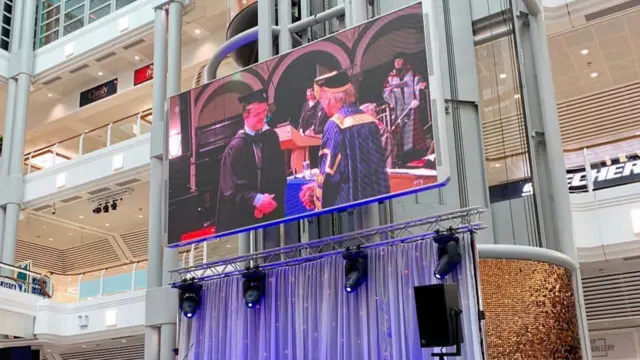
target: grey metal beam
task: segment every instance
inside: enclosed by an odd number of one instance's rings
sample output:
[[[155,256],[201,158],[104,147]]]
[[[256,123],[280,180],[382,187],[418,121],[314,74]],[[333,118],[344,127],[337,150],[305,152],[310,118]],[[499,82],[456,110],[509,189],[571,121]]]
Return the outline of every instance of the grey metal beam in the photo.
[[[479,46],[495,41],[513,34],[513,29],[507,26],[501,28],[495,29],[476,36],[474,36],[474,46]]]
[[[539,0],[522,0],[526,7],[530,15],[535,16],[537,16],[542,13],[542,8]]]
[[[550,188],[551,192],[546,197],[545,201],[550,203],[552,213],[547,218],[554,219],[555,236],[546,238],[547,246],[568,256],[577,261],[577,251],[573,236],[571,203],[566,182],[566,170],[564,162],[564,155],[558,117],[556,97],[553,83],[551,63],[546,30],[543,17],[539,15],[529,17],[531,39],[532,43],[537,84],[539,92],[542,114],[542,122],[544,129],[544,143],[546,150],[546,167],[548,171]]]
[[[4,217],[4,226],[2,252],[2,262],[9,264],[14,264],[19,216],[22,207],[23,187],[23,158],[27,121],[27,115],[33,66],[33,47],[35,23],[36,19],[31,15],[36,13],[37,5],[36,0],[24,0],[19,8],[22,12],[12,18],[20,23],[19,42],[17,50],[11,54],[11,76],[17,77],[15,92],[15,102],[6,106],[14,108],[13,119],[6,119],[5,121],[12,122],[10,135],[8,156],[4,157],[3,162],[8,161],[8,176],[4,178],[3,191],[13,194],[6,206]],[[17,17],[22,17],[20,22]],[[18,28],[17,24],[12,28]],[[14,50],[16,44],[12,44]],[[8,100],[12,100],[8,94]]]
[[[291,0],[278,0],[278,26],[282,29],[288,29],[291,23],[291,19],[292,7]],[[279,36],[279,53],[281,54],[290,50],[293,48],[292,41],[292,34],[290,30],[288,31],[280,31]]]
[[[350,17],[352,22],[349,26],[355,26],[360,24],[368,20],[368,7],[367,0],[351,0],[351,7],[350,9],[351,13]]]
[[[166,84],[167,84],[165,107],[163,111],[167,112],[169,108],[168,103],[168,99],[173,96],[178,95],[181,91],[182,57],[182,24],[183,4],[178,1],[169,2],[168,13],[167,50],[167,70],[166,74],[167,78]],[[160,345],[160,360],[175,360],[175,355],[172,349],[176,348],[176,343],[177,323],[161,324]],[[162,278],[162,286],[166,286],[170,281],[170,275],[169,271],[178,267],[178,249],[163,246]],[[163,155],[163,184],[168,184],[168,171],[169,167],[166,152]],[[166,243],[167,218],[167,212],[162,212],[163,245]],[[163,187],[163,210],[168,208],[168,188]],[[168,122],[168,115],[163,121]],[[167,137],[166,132],[162,136]],[[165,130],[169,127],[165,126]]]
[[[272,12],[275,5],[273,0],[257,0],[258,6],[258,53],[259,61],[267,60],[273,56],[273,50],[272,27],[274,25],[274,21]]]
[[[306,18],[289,25],[288,27],[290,32],[293,33],[306,29],[315,25],[321,24],[332,19],[345,15],[345,4],[340,4],[330,9]]]
[[[153,121],[151,135],[150,168],[149,234],[148,250],[147,289],[153,289],[162,286],[163,238],[163,218],[164,210],[167,206],[164,201],[163,163],[166,152],[165,130],[166,126],[166,111],[165,107],[167,84],[167,15],[164,7],[156,7],[155,11],[154,32],[154,71],[153,94]],[[160,328],[153,325],[145,327],[145,360],[158,360],[160,356]]]

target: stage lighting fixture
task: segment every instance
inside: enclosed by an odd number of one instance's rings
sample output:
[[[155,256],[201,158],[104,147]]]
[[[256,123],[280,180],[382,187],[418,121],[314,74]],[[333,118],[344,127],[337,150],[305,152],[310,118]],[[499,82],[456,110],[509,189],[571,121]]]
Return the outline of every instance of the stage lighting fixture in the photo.
[[[184,316],[189,319],[193,318],[197,312],[200,306],[201,300],[201,294],[202,286],[193,280],[185,280],[178,286],[179,292],[179,303],[180,309]]]
[[[345,261],[345,292],[352,293],[367,279],[368,263],[366,254],[360,250],[359,246],[354,250],[349,249],[343,254],[343,258]]]
[[[258,269],[257,266],[253,268],[249,268],[243,275],[244,280],[243,285],[243,292],[245,303],[248,308],[253,308],[257,305],[264,295],[265,286],[266,282],[266,274]]]
[[[110,209],[109,205],[105,203],[105,204],[102,209],[104,213],[108,213]]]
[[[433,241],[438,245],[438,262],[434,272],[434,277],[437,279],[442,280],[458,266],[462,257],[460,253],[459,242],[460,241],[454,230],[451,228],[444,232],[439,232],[433,237]]]
[[[116,201],[117,200],[113,200],[111,204],[111,210],[113,210],[113,211],[117,210],[118,205]]]
[[[99,205],[93,209],[93,213],[95,214],[99,214],[103,211],[102,210],[101,204],[97,204]]]

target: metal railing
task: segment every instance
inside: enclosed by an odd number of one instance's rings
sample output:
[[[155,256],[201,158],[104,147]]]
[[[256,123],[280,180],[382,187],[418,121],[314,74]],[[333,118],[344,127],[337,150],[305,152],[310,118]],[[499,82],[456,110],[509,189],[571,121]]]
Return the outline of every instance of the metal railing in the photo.
[[[51,278],[46,275],[41,274],[14,266],[3,263],[0,263],[0,288],[26,293],[48,298],[53,294],[53,287]]]
[[[146,289],[146,276],[147,260],[137,262],[123,265],[118,265],[94,271],[80,273],[66,274],[51,274],[49,283],[54,285],[52,288],[56,290],[52,297],[54,301],[62,303],[74,303],[87,300],[91,300],[104,297]],[[181,267],[194,265],[194,256],[196,252],[195,244],[190,250],[182,253],[180,264]]]
[[[464,209],[456,210],[422,217],[411,220],[324,238],[308,242],[304,242],[238,256],[196,264],[190,259],[187,266],[185,260],[182,267],[170,271],[172,286],[178,286],[183,280],[192,279],[201,282],[228,276],[241,274],[247,264],[258,265],[263,269],[294,265],[342,253],[349,247],[359,246],[363,249],[368,248],[420,241],[434,236],[439,229],[453,228],[458,232],[468,232],[486,228],[480,221],[480,215],[487,210],[479,207],[472,207]]]
[[[93,299],[146,289],[146,273],[147,261],[141,261],[124,265],[118,265],[107,268],[89,272],[70,274],[52,274],[51,277],[55,291],[52,299],[57,302],[64,303],[75,303],[81,301]]]
[[[74,32],[138,0],[41,0],[38,7],[36,48],[40,48]]]
[[[65,162],[76,157],[84,155],[150,132],[152,118],[150,109],[144,111],[118,120],[106,125],[96,128],[92,130],[88,130],[83,133],[25,154],[24,161],[24,175],[40,170]]]

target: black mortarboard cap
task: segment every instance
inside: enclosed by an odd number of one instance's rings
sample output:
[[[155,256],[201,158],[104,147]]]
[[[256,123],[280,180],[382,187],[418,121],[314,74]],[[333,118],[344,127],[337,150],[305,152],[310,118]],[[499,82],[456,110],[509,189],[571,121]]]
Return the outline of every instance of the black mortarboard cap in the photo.
[[[264,90],[260,89],[247,94],[242,96],[238,98],[239,103],[243,105],[243,107],[245,107],[251,104],[256,103],[268,103],[268,98],[266,93]]]
[[[394,54],[393,59],[394,60],[401,58],[406,60],[408,55],[406,52],[396,52],[398,53]]]
[[[341,92],[345,90],[351,83],[351,79],[346,71],[342,70],[343,71],[336,71],[326,74],[315,79],[314,84],[314,91],[317,97],[321,96],[320,95],[320,88],[322,88],[329,92]]]
[[[315,84],[320,87],[328,89],[340,89],[350,84],[351,80],[347,72],[343,70],[343,71],[332,72],[328,74],[319,77],[315,79]]]

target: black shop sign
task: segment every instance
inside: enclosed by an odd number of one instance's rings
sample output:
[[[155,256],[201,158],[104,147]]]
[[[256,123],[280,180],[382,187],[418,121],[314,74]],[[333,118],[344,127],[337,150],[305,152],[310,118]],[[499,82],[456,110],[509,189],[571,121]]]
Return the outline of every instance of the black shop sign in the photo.
[[[85,106],[104,99],[109,97],[117,93],[118,82],[117,79],[113,79],[104,83],[87,90],[81,92],[80,97],[80,102],[79,107],[83,107]]]

